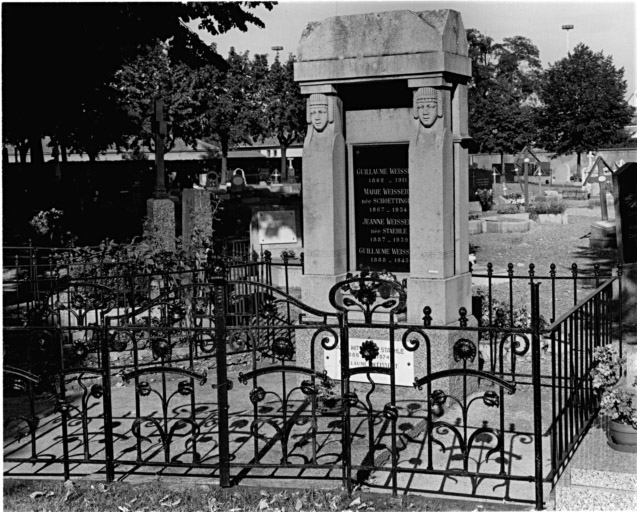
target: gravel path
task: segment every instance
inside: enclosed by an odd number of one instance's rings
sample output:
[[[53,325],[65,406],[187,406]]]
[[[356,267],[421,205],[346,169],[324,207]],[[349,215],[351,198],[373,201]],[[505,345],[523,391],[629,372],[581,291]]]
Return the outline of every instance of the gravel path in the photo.
[[[535,264],[535,276],[549,276],[551,264],[555,263],[557,276],[568,277],[572,276],[572,264],[578,264],[578,301],[595,288],[594,265],[600,264],[600,275],[607,276],[615,273],[617,264],[617,249],[594,249],[590,247],[589,235],[591,231],[591,224],[597,220],[601,220],[601,212],[599,206],[591,209],[579,206],[567,209],[568,224],[564,225],[532,223],[532,229],[525,233],[486,233],[470,236],[470,242],[476,249],[476,263],[473,268],[473,275],[486,274],[489,261],[493,264],[494,274],[507,275],[508,263],[513,264],[514,276],[528,276],[529,264]],[[557,281],[556,292],[556,318],[574,305],[574,293],[572,280]],[[530,309],[530,296],[528,279],[515,280],[513,289],[514,307],[525,306]],[[548,320],[553,316],[549,281],[540,286],[542,315]],[[500,285],[494,286],[494,295],[499,299],[508,302],[509,298],[508,280],[499,280]],[[486,287],[486,279],[474,278],[474,294],[477,286]]]

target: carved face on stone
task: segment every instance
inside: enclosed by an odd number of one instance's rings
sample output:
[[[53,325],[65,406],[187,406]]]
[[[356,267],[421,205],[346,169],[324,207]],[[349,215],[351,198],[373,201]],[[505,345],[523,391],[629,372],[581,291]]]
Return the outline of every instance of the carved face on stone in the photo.
[[[312,126],[314,127],[316,131],[321,132],[323,131],[328,123],[328,105],[319,104],[315,104],[310,106],[310,118]]]
[[[417,101],[417,109],[418,117],[422,125],[427,128],[431,127],[435,122],[438,116],[438,106],[436,98],[422,98]]]

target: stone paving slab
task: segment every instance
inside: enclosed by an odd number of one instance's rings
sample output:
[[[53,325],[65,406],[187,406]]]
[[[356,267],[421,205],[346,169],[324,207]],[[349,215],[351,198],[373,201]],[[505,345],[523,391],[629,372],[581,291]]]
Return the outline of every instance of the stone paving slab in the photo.
[[[282,443],[275,427],[266,423],[259,424],[260,439],[251,434],[254,406],[249,398],[252,384],[244,385],[236,382],[236,372],[229,376],[236,383],[229,393],[231,473],[234,481],[286,481],[302,479],[318,482],[333,480],[334,485],[341,486],[342,425],[340,417],[318,417],[316,423],[316,446],[312,442],[311,405],[299,391],[293,392],[286,415],[292,421],[288,441],[289,464],[308,464],[314,460],[328,468],[293,467],[282,464]],[[126,479],[155,476],[218,479],[217,406],[213,381],[197,388],[196,421],[202,435],[194,448],[189,442],[190,426],[175,427],[169,455],[161,446],[158,425],[168,431],[191,409],[190,397],[175,395],[169,405],[169,423],[164,427],[159,400],[149,394],[140,410],[140,415],[148,419],[141,424],[141,455],[158,465],[137,465],[138,447],[132,429],[136,415],[133,384],[112,388],[115,459],[129,464],[118,464],[118,478]],[[446,493],[456,496],[470,495],[476,497],[524,500],[533,500],[533,485],[527,482],[504,482],[500,478],[473,480],[466,477],[415,474],[410,470],[427,468],[427,452],[425,402],[398,399],[399,414],[396,424],[399,475],[398,486],[400,492]],[[381,388],[369,398],[378,414],[373,423],[376,464],[387,469],[371,472],[364,468],[368,459],[370,425],[363,409],[352,410],[351,431],[352,464],[360,467],[351,473],[363,485],[379,492],[391,492],[389,448],[392,440],[391,422],[380,414],[389,397],[386,391]],[[504,453],[506,463],[501,467],[497,452],[487,459],[488,450],[493,447],[493,437],[485,434],[469,453],[469,469],[489,472],[497,477],[499,472],[520,476],[532,476],[534,455],[528,415],[514,407],[505,417]],[[101,401],[93,401],[89,409],[88,456],[86,452],[81,423],[76,419],[68,421],[69,455],[79,462],[69,464],[73,478],[104,475],[104,443]],[[432,443],[433,469],[444,470],[462,467],[462,456],[458,442],[449,428],[442,426],[434,435],[444,446]],[[59,460],[63,453],[60,418],[57,414],[43,418],[38,429],[38,444],[52,461]],[[61,476],[62,464],[9,463],[5,461],[4,469],[8,476],[23,474],[39,477]],[[474,404],[465,436],[469,436],[486,421],[491,427],[499,425],[497,409],[485,407],[479,399]],[[28,457],[31,449],[27,437],[18,441],[5,435],[4,457]],[[261,418],[278,417],[282,411],[277,398],[269,395],[256,407]],[[259,385],[269,391],[281,386],[279,374],[259,377]],[[451,407],[438,419],[454,426],[460,416],[458,408]],[[194,462],[205,467],[163,467],[164,460],[175,462]],[[253,464],[260,455],[262,464],[272,467],[242,468],[246,464]],[[364,386],[356,390],[365,403]],[[529,400],[531,395],[519,394],[520,399]],[[73,395],[77,406],[79,395]],[[548,452],[545,448],[545,468]]]

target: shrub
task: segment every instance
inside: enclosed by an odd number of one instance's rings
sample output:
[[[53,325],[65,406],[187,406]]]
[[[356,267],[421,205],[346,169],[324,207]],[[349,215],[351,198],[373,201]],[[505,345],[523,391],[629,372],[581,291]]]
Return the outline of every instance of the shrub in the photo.
[[[499,214],[512,214],[519,213],[520,211],[520,205],[518,204],[508,204],[504,205],[499,205],[496,211]]]
[[[563,214],[568,206],[562,201],[557,203],[544,201],[542,202],[537,202],[533,204],[526,208],[526,211],[531,214],[530,217],[532,219],[537,219],[538,214]]]

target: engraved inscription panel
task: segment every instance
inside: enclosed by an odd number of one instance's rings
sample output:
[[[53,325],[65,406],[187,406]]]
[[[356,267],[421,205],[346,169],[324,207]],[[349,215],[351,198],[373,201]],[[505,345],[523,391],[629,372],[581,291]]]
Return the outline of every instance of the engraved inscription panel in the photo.
[[[383,145],[354,146],[353,164],[354,202],[356,254],[356,267],[367,266],[373,270],[386,270],[392,272],[409,272],[409,185],[408,162],[408,144],[387,144]]]

